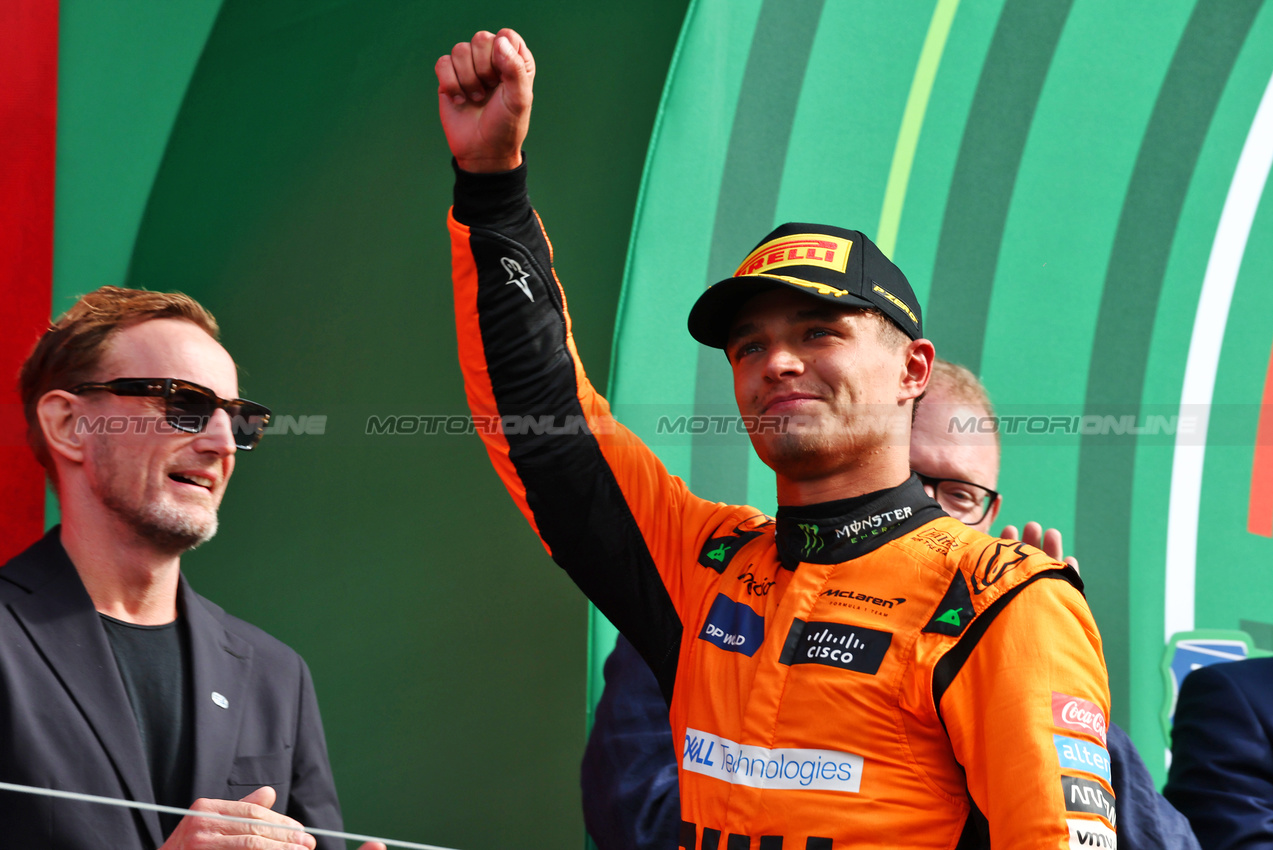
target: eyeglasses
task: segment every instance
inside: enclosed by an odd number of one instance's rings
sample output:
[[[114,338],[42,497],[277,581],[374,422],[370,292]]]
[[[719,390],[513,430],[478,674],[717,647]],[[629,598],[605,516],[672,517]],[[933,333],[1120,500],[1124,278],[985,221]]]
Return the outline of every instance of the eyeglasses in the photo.
[[[933,477],[912,470],[937,502],[953,517],[968,525],[975,525],[983,520],[1000,494],[995,490],[963,480]]]
[[[118,378],[108,382],[79,384],[67,391],[75,394],[99,390],[109,392],[118,396],[163,398],[165,405],[165,421],[172,428],[187,433],[201,433],[206,429],[210,420],[218,409],[225,410],[231,420],[234,442],[239,450],[249,451],[257,445],[271,416],[270,409],[260,404],[243,399],[226,400],[219,397],[210,389],[185,380],[170,378]]]

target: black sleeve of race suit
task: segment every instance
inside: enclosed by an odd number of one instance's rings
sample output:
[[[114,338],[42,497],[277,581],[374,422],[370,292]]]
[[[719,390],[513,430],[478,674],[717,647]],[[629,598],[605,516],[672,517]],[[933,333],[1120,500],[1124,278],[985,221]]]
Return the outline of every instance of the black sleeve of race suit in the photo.
[[[654,670],[664,694],[670,698],[681,637],[681,623],[615,475],[588,425],[580,399],[575,360],[568,343],[562,293],[552,268],[550,246],[526,193],[526,164],[513,171],[472,175],[457,168],[453,216],[470,230],[469,246],[476,266],[478,320],[491,388],[512,461],[541,537],[555,560],[595,605],[625,634]]]

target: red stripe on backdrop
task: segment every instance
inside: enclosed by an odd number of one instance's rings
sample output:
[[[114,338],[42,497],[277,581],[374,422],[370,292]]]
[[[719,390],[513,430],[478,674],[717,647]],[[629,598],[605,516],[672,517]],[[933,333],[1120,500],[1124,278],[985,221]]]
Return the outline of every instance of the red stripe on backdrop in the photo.
[[[25,444],[25,425],[16,388],[17,369],[42,330],[47,327],[51,308],[58,53],[58,0],[3,0],[0,4],[0,152],[0,564],[28,545],[42,533],[44,512],[44,475]]]
[[[1273,353],[1271,353],[1261,401],[1261,409],[1256,437],[1249,500],[1248,529],[1251,533],[1267,537],[1273,537]]]

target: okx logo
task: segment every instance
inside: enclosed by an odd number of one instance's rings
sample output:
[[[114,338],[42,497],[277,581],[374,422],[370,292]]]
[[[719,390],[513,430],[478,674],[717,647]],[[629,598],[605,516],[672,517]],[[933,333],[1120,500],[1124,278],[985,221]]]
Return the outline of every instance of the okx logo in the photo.
[[[745,604],[736,602],[723,594],[718,594],[709,611],[707,619],[699,638],[727,651],[742,653],[751,658],[759,648],[764,638],[764,617]]]

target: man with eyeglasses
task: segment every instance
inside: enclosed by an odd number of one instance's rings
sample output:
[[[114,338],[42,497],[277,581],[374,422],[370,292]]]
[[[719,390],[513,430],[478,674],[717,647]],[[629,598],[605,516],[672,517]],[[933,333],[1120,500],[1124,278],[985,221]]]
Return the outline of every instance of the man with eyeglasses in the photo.
[[[658,850],[675,847],[680,819],[676,748],[668,722],[667,704],[651,669],[627,639],[620,635],[604,667],[606,686],[599,701],[581,766],[581,788],[585,826],[600,850]],[[1000,468],[1000,448],[997,430],[954,428],[951,423],[986,422],[995,417],[993,405],[982,383],[966,368],[937,357],[924,399],[917,408],[911,432],[910,463],[912,472],[948,514],[978,531],[989,532],[1004,501],[996,489]],[[1126,732],[1111,723],[1108,732],[1111,782],[1119,807],[1118,837],[1123,850],[1198,850],[1187,820],[1156,791],[1153,780]],[[1077,559],[1063,555],[1061,533],[1031,521],[1024,528],[1025,542],[1077,568]],[[1002,537],[1018,540],[1021,532],[1014,526],[1004,526]]]
[[[240,823],[0,791],[0,846],[49,850],[218,848],[222,850],[335,850],[345,845],[274,825],[340,829],[341,819],[311,677],[303,660],[285,645],[195,593],[180,573],[180,556],[217,533],[217,512],[240,451],[253,450],[269,420],[269,409],[238,397],[236,365],[217,340],[218,324],[205,309],[185,295],[104,287],[83,297],[42,335],[20,370],[19,385],[31,447],[60,499],[62,523],[0,570],[0,781],[247,818]]]

